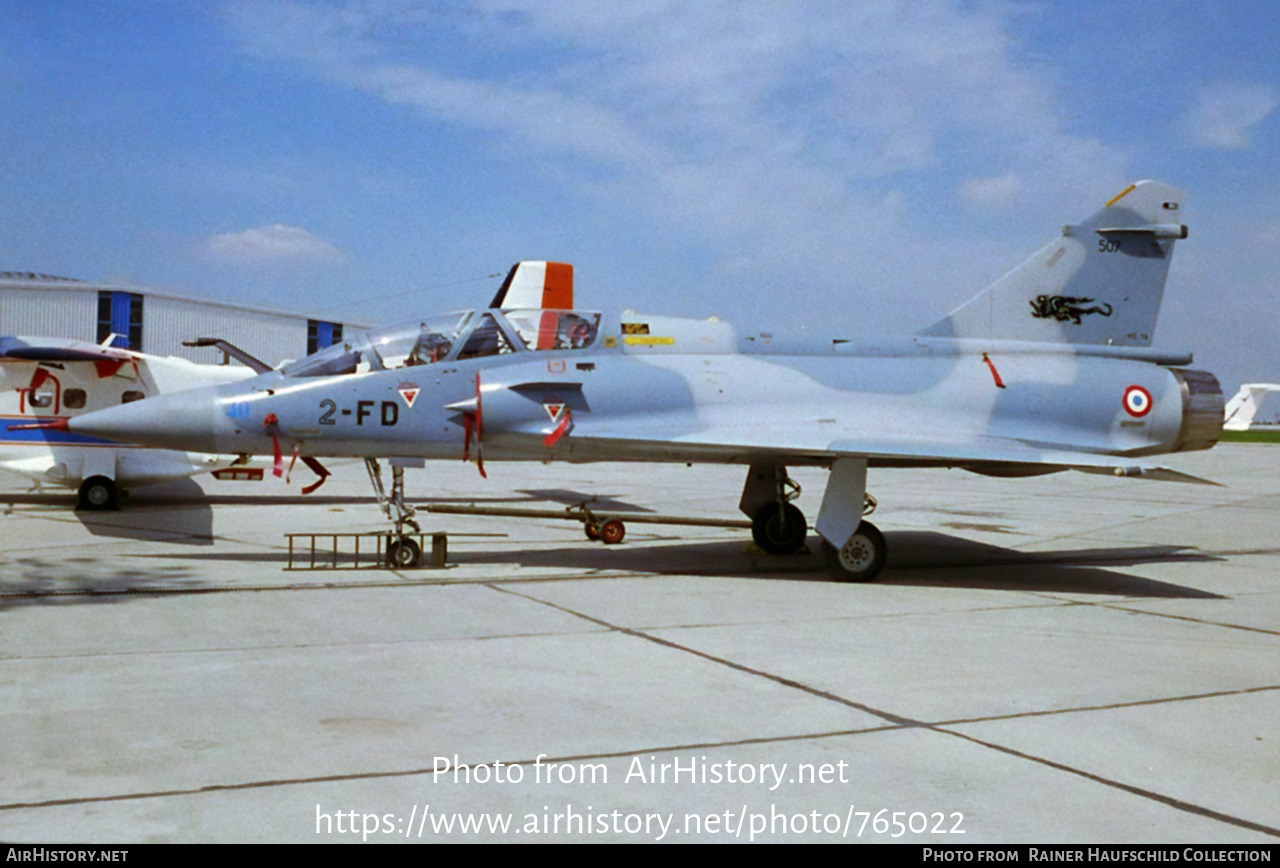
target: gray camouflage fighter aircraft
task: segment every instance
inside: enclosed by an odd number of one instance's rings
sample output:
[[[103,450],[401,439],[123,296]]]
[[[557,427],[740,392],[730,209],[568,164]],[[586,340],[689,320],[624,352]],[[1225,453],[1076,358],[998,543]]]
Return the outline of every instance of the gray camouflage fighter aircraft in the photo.
[[[319,353],[243,382],[161,396],[68,419],[70,431],[164,448],[226,453],[389,458],[395,468],[396,533],[408,522],[400,465],[434,459],[489,460],[680,462],[735,463],[749,466],[739,506],[752,520],[754,539],[767,551],[778,554],[802,548],[808,529],[786,471],[789,466],[818,465],[831,470],[815,523],[829,570],[840,580],[869,581],[885,564],[885,538],[863,516],[875,502],[865,493],[868,467],[956,467],[991,476],[1029,476],[1066,470],[1202,482],[1147,462],[1152,455],[1210,448],[1220,436],[1224,404],[1217,378],[1185,367],[1192,355],[1150,348],[1174,243],[1186,237],[1182,191],[1147,180],[1130,187],[953,313],[916,335],[875,339],[738,332],[727,323],[579,310],[550,290],[555,263],[522,263],[546,268],[544,299],[525,306],[506,284],[491,309],[450,313],[353,336]],[[401,566],[417,562],[417,548],[407,538],[391,552]]]

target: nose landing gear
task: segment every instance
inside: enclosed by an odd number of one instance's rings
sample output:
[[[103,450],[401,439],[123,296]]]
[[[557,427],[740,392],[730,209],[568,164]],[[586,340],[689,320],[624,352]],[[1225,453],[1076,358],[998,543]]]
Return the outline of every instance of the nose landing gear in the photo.
[[[824,563],[835,579],[844,582],[867,582],[877,577],[885,565],[887,550],[885,539],[878,529],[864,518],[876,509],[876,499],[865,492],[867,462],[865,458],[844,458],[835,460],[815,528],[821,540]],[[804,548],[808,527],[803,513],[792,503],[801,493],[800,486],[788,477],[786,467],[779,464],[755,464],[750,467],[739,506],[751,518],[752,536],[757,546],[768,554],[792,554]]]
[[[383,483],[380,465],[376,459],[366,458],[365,465],[380,506],[386,517],[394,523],[394,529],[388,537],[387,552],[387,565],[394,568],[407,568],[419,566],[421,559],[421,549],[417,542],[405,535],[406,526],[419,533],[422,529],[413,518],[414,508],[404,502],[404,467],[397,464],[392,464],[393,483],[390,496],[388,496]]]

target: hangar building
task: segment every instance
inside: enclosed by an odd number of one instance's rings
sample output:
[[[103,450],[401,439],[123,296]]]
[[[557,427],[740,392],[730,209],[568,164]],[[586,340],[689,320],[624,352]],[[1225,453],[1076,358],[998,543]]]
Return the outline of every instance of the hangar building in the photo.
[[[4,271],[0,273],[0,335],[59,337],[100,343],[115,333],[114,345],[155,355],[179,357],[206,364],[227,363],[219,349],[183,347],[182,342],[198,337],[221,337],[272,366],[284,359],[296,359],[341,340],[344,328],[364,329],[369,323],[322,320],[290,311],[189,297],[167,291],[122,284],[86,281],[29,272]]]

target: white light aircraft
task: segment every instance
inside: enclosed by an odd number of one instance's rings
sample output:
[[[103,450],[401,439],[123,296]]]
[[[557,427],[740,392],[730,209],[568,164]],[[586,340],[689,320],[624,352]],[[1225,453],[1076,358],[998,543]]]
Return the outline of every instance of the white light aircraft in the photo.
[[[197,364],[180,358],[149,355],[109,346],[111,338],[102,345],[60,338],[0,336],[0,470],[24,476],[35,482],[77,488],[81,509],[113,509],[121,489],[187,478],[200,473],[223,470],[243,461],[236,455],[133,447],[82,434],[44,427],[48,423],[174,391],[237,382],[261,373],[249,367]],[[248,478],[261,478],[263,470],[246,467],[235,472]]]

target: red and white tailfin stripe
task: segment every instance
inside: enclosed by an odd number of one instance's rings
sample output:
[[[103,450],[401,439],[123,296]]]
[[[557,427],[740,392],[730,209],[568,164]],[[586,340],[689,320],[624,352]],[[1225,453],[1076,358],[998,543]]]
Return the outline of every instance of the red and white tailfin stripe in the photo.
[[[572,264],[537,261],[523,261],[513,266],[490,305],[491,308],[513,308],[567,310],[573,308],[573,268]]]

